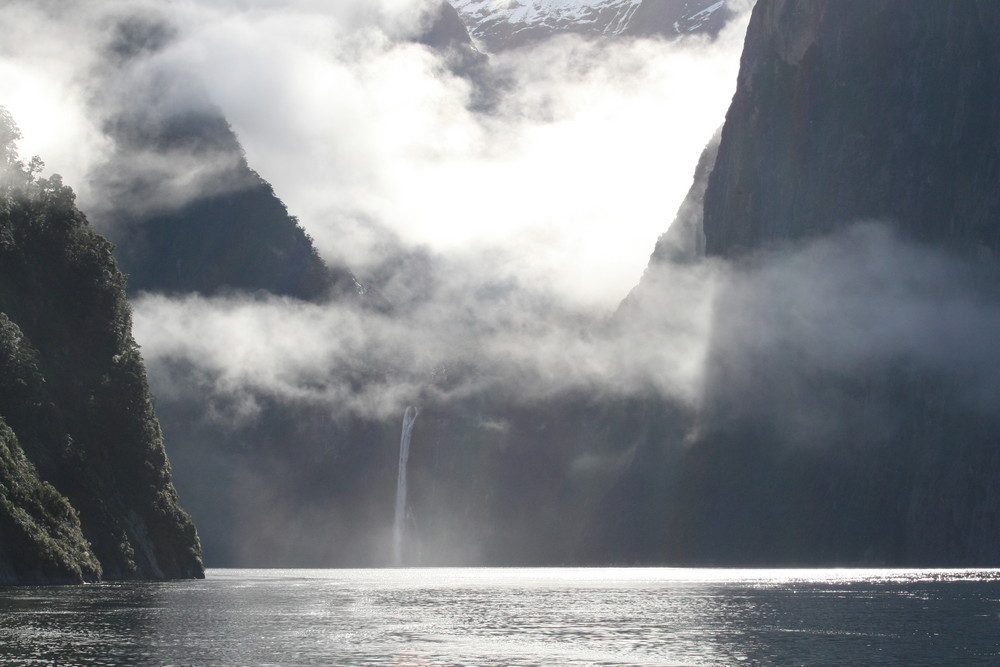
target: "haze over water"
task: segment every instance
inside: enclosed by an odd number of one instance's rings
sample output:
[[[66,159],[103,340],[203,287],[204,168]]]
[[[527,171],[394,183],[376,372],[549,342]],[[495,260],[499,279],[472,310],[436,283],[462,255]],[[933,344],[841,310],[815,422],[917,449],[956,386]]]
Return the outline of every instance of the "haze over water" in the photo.
[[[798,570],[509,568],[503,569],[210,570],[207,580],[160,583],[118,583],[73,587],[0,589],[0,663],[10,664],[172,665],[489,665],[996,665],[1000,660],[1000,570]]]

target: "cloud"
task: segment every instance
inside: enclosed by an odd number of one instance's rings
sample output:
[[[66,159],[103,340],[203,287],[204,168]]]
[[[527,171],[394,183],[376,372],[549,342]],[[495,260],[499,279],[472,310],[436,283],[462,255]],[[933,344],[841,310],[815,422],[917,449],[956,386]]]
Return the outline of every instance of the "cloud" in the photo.
[[[703,430],[739,434],[743,438],[764,437],[770,446],[832,447],[846,451],[873,443],[897,441],[905,433],[913,433],[913,420],[958,419],[962,424],[993,416],[1000,405],[1000,358],[993,342],[1000,333],[1000,296],[995,289],[998,266],[994,258],[913,242],[893,223],[865,222],[845,225],[834,234],[762,253],[728,268],[714,300],[703,374],[698,423],[690,437],[696,442]]]
[[[328,257],[339,257],[361,272],[382,260],[380,241],[351,231],[375,221],[406,246],[422,246],[437,254],[489,256],[492,269],[547,288],[584,306],[611,308],[637,280],[658,234],[663,231],[690,183],[692,165],[721,121],[734,87],[740,43],[736,27],[718,42],[695,39],[672,44],[653,40],[605,42],[569,37],[493,57],[492,68],[507,84],[500,103],[489,114],[470,109],[471,84],[449,73],[435,54],[424,47],[376,42],[320,51],[300,46],[321,41],[307,34],[281,41],[281,48],[245,58],[259,25],[243,32],[214,31],[210,54],[198,65],[240,135],[251,162],[271,181]],[[293,32],[303,28],[294,23],[284,28]]]
[[[913,243],[885,224],[861,223],[836,233],[733,262],[711,260],[654,266],[653,288],[610,322],[517,285],[477,283],[477,272],[446,266],[447,281],[431,275],[421,293],[400,312],[377,313],[341,304],[316,304],[251,296],[220,298],[144,296],[135,305],[135,325],[158,404],[174,408],[170,431],[183,433],[177,484],[193,494],[193,508],[216,521],[219,479],[203,471],[204,460],[219,457],[221,470],[244,469],[252,484],[231,491],[230,505],[248,513],[232,541],[223,525],[214,539],[246,548],[245,564],[260,562],[263,541],[275,539],[279,553],[296,515],[288,496],[315,501],[328,524],[316,535],[340,534],[353,555],[316,555],[311,564],[380,562],[389,547],[371,536],[390,525],[399,418],[408,404],[422,409],[417,431],[421,532],[436,547],[425,562],[484,563],[492,535],[510,533],[505,549],[564,543],[545,529],[547,519],[534,517],[522,532],[504,509],[537,503],[553,510],[560,526],[594,519],[591,506],[629,475],[658,474],[642,467],[723,432],[781,453],[783,447],[826,448],[847,457],[920,430],[911,423],[929,414],[959,424],[992,418],[1000,404],[1000,359],[994,342],[1000,334],[1000,298],[995,261]],[[329,512],[322,491],[301,489],[313,468],[346,475],[315,488],[347,489],[332,507],[364,508],[363,526]],[[298,425],[288,434],[275,407]],[[577,489],[580,501],[566,504],[566,488]]]
[[[697,156],[722,119],[735,78],[744,20],[734,22],[718,39],[594,41],[568,36],[494,56],[490,68],[503,90],[489,110],[473,106],[474,83],[451,72],[439,54],[405,38],[418,32],[432,2],[318,2],[283,0],[154,3],[138,1],[63,4],[12,2],[0,9],[8,32],[0,56],[9,107],[23,128],[22,154],[38,153],[81,191],[84,208],[102,196],[85,185],[111,150],[100,126],[112,109],[130,108],[165,114],[219,107],[236,129],[251,164],[267,177],[330,259],[340,259],[370,278],[400,309],[395,318],[342,306],[311,306],[273,299],[143,298],[137,306],[137,333],[154,365],[177,357],[196,363],[220,394],[236,397],[247,387],[305,400],[337,403],[368,414],[396,410],[403,397],[425,390],[444,366],[483,366],[496,378],[531,387],[531,397],[559,387],[603,385],[626,391],[645,385],[690,402],[699,390],[707,346],[752,356],[750,341],[796,340],[811,369],[842,368],[888,355],[908,356],[938,368],[977,370],[974,356],[954,357],[975,329],[954,331],[941,322],[966,322],[983,309],[973,300],[930,303],[913,297],[914,281],[899,294],[868,289],[851,296],[848,277],[866,276],[876,286],[893,282],[870,267],[824,273],[803,269],[833,259],[818,248],[771,260],[750,275],[717,265],[669,269],[657,314],[645,313],[644,326],[608,334],[600,319],[636,283],[654,243],[686,191]],[[119,157],[135,171],[162,174],[158,194],[174,202],[200,191],[201,170],[224,172],[232,165],[195,155],[136,152]],[[109,60],[109,47],[125,16],[170,26],[154,49],[123,64]],[[748,338],[711,328],[711,298],[722,290],[725,304],[748,303],[783,318],[781,327],[767,328],[751,307],[725,314],[714,326],[763,334]],[[376,394],[351,396],[358,387],[335,379],[365,373],[370,359],[391,368]],[[254,403],[245,396],[228,408],[251,415]],[[154,103],[134,94],[161,80]],[[792,310],[762,298],[771,292],[784,295]],[[896,259],[899,243],[872,242]],[[985,381],[971,383],[986,397],[993,391]],[[454,385],[441,392],[476,391]],[[953,318],[935,318],[945,308]]]
[[[866,429],[887,427],[904,415],[893,408],[891,391],[877,399],[889,401],[873,416],[871,378],[892,378],[901,372],[946,389],[944,398],[954,409],[990,414],[1000,402],[1000,358],[993,344],[1000,332],[1000,296],[986,287],[995,281],[996,263],[908,241],[887,224],[863,222],[826,237],[781,248],[734,264],[717,260],[653,266],[658,275],[632,307],[610,321],[514,283],[483,283],[473,268],[454,263],[438,268],[448,279],[430,275],[420,297],[401,310],[379,313],[347,304],[311,304],[285,299],[259,297],[177,298],[146,294],[135,305],[135,335],[141,343],[159,399],[183,401],[195,388],[209,398],[215,420],[236,425],[257,418],[261,400],[326,407],[340,416],[395,420],[407,405],[447,407],[479,397],[532,407],[565,395],[587,395],[613,401],[646,395],[704,413],[702,418],[725,421],[746,416],[767,421],[793,441],[834,441],[848,424],[875,419]]]
[[[717,41],[693,38],[671,43],[653,40],[589,41],[570,36],[493,57],[491,72],[505,83],[500,102],[489,111],[473,108],[474,83],[451,72],[441,54],[406,40],[426,25],[432,0],[339,1],[275,0],[216,2],[185,0],[165,6],[140,0],[66,4],[58,13],[28,2],[8,3],[1,17],[12,29],[0,62],[6,81],[15,82],[6,104],[24,129],[24,153],[38,153],[77,189],[82,208],[99,210],[106,194],[87,178],[110,159],[123,174],[147,173],[163,187],[142,197],[148,207],[202,194],[214,173],[226,188],[229,157],[170,152],[113,153],[101,126],[115,114],[128,110],[161,116],[217,106],[237,131],[251,166],[267,179],[316,241],[323,256],[364,274],[386,263],[385,247],[421,248],[449,256],[476,257],[498,277],[516,277],[583,306],[610,309],[638,279],[652,246],[688,187],[693,163],[722,118],[733,89],[745,20],[736,21]],[[169,25],[154,47],[122,63],[111,56],[125,21]]]
[[[156,395],[163,401],[183,400],[195,389],[210,397],[214,418],[236,424],[257,418],[261,398],[275,399],[288,404],[325,405],[342,416],[380,420],[396,416],[409,404],[444,406],[474,396],[505,395],[526,406],[566,392],[589,391],[624,396],[647,390],[688,403],[698,395],[713,283],[705,275],[679,277],[671,299],[685,304],[652,328],[643,323],[622,328],[553,301],[550,295],[511,285],[474,283],[475,275],[456,282],[455,273],[462,267],[452,266],[449,281],[438,281],[431,294],[402,312],[378,313],[350,304],[315,304],[274,297],[173,297],[145,294],[135,302],[134,332],[142,347]]]
[[[261,295],[187,296],[142,295],[133,306],[136,332],[159,404],[189,405],[195,395],[213,425],[236,432],[262,418],[266,406],[311,406],[341,417],[396,423],[405,405],[444,406],[495,398],[530,407],[567,393],[612,399],[652,395],[710,418],[765,420],[786,442],[839,441],[857,425],[889,427],[907,412],[893,412],[890,391],[872,404],[856,382],[903,371],[944,389],[937,398],[955,410],[990,414],[998,405],[1000,298],[984,285],[996,283],[994,262],[912,243],[883,224],[846,225],[843,232],[729,263],[717,260],[653,266],[650,291],[635,307],[610,320],[607,316],[638,280],[656,241],[687,192],[698,155],[722,121],[734,85],[745,20],[734,22],[718,39],[590,41],[572,35],[494,56],[489,67],[499,91],[492,105],[474,105],[476,82],[453,73],[439,53],[405,39],[417,33],[431,4],[396,1],[187,0],[163,4],[110,1],[66,4],[11,2],[0,8],[0,21],[10,27],[0,48],[0,76],[8,86],[4,101],[23,129],[22,154],[39,154],[77,189],[85,211],[106,196],[90,178],[113,156],[127,171],[159,175],[149,206],[180,202],[230,170],[229,152],[123,150],[110,144],[102,125],[116,112],[173,115],[219,108],[234,127],[248,158],[315,238],[324,257],[352,266],[394,306],[382,311],[344,303],[313,304]],[[108,49],[124,16],[171,26],[154,47],[119,62]],[[582,477],[601,467],[619,470],[635,450],[631,442],[605,452],[578,451],[569,470]],[[481,432],[509,438],[503,414],[485,414]],[[247,487],[268,489],[267,476],[254,469]]]
[[[277,299],[235,297],[220,299],[143,297],[136,306],[136,330],[160,389],[169,393],[178,358],[194,365],[221,400],[219,414],[252,416],[257,392],[341,405],[365,415],[396,410],[403,397],[420,391],[471,392],[479,389],[463,385],[442,389],[432,381],[445,367],[489,368],[488,372],[463,375],[463,382],[521,382],[533,397],[561,388],[610,382],[623,388],[651,382],[647,368],[667,368],[665,392],[691,397],[706,307],[677,311],[687,331],[670,350],[643,344],[650,357],[635,361],[602,331],[602,319],[638,280],[651,250],[690,184],[692,168],[704,144],[720,124],[733,89],[745,16],[715,41],[694,37],[670,43],[654,40],[586,40],[572,35],[494,56],[489,66],[501,93],[487,110],[472,104],[477,83],[452,72],[440,53],[406,39],[421,31],[434,1],[184,0],[165,5],[140,0],[66,4],[59,12],[26,2],[10,3],[1,11],[15,29],[0,65],[36,87],[17,96],[10,108],[23,126],[26,152],[39,152],[78,189],[83,210],[99,211],[110,187],[129,186],[130,180],[90,179],[112,164],[118,175],[145,175],[139,206],[176,205],[218,187],[237,187],[229,147],[130,147],[120,137],[113,154],[102,124],[128,113],[154,124],[179,114],[221,111],[237,132],[250,164],[267,179],[317,242],[322,254],[366,276],[397,308],[394,318],[341,305],[313,306]],[[60,149],[47,142],[46,113],[62,113]],[[677,275],[678,291],[703,304],[706,287]],[[388,377],[359,391],[356,378],[380,372]]]
[[[266,535],[287,546],[284,511],[272,524],[249,498],[266,499],[287,492],[321,502],[324,492],[299,491],[311,469],[327,471],[315,488],[339,490],[341,507],[372,507],[364,523],[377,527],[386,492],[374,482],[395,472],[391,449],[403,407],[425,407],[423,429],[441,427],[445,450],[460,455],[467,437],[498,453],[517,438],[518,420],[503,409],[529,410],[567,392],[614,398],[652,393],[693,406],[700,393],[718,266],[707,264],[672,276],[665,312],[630,326],[614,326],[606,318],[634,284],[687,189],[701,149],[721,122],[736,80],[741,25],[717,40],[599,42],[570,37],[494,57],[488,67],[495,94],[483,105],[477,82],[455,74],[440,53],[405,38],[419,32],[427,2],[179,0],[168,5],[137,0],[66,4],[61,13],[47,13],[28,2],[7,3],[0,14],[38,40],[35,59],[16,49],[4,51],[0,65],[49,93],[25,92],[11,108],[25,128],[25,150],[39,153],[76,188],[84,211],[99,211],[113,186],[140,174],[149,186],[131,206],[178,205],[215,187],[230,187],[231,153],[226,146],[177,145],[153,151],[149,142],[108,141],[103,131],[109,120],[135,118],[152,124],[219,109],[240,137],[249,165],[261,173],[314,237],[325,259],[348,264],[393,306],[383,312],[343,303],[310,304],[263,295],[193,296],[142,295],[134,302],[134,326],[175,463],[176,479],[201,524],[211,527],[216,550],[246,518],[245,547],[258,551]],[[620,452],[581,452],[573,477],[591,479],[602,463],[615,472],[630,459]],[[55,99],[63,103],[62,148],[46,144],[44,124],[24,123],[24,117],[42,118]],[[486,524],[475,511],[446,524],[455,534],[440,544],[476,544],[467,531]],[[468,451],[453,464],[487,472],[501,464]],[[455,407],[478,404],[499,406],[482,414]],[[249,506],[257,517],[227,518]],[[345,527],[344,546],[358,537]],[[124,180],[104,177],[109,167]]]

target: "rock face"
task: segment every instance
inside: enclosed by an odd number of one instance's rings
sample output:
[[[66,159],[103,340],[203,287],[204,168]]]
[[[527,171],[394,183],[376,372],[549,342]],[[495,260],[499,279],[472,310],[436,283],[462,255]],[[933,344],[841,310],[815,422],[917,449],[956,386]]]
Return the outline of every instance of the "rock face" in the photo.
[[[683,444],[662,442],[670,459],[656,485],[662,490],[660,558],[682,563],[995,565],[1000,548],[1000,507],[997,403],[1000,361],[987,340],[997,336],[1000,232],[1000,84],[995,75],[1000,57],[1000,4],[974,0],[952,3],[897,0],[759,0],[751,17],[737,88],[703,197],[702,219],[686,209],[658,246],[649,274],[688,262],[698,253],[690,232],[701,222],[707,256],[730,260],[731,279],[716,298],[703,394]],[[649,483],[622,492],[627,500],[652,493]],[[636,299],[663,286],[645,278]],[[688,204],[700,195],[697,182]]]
[[[623,35],[672,37],[692,33],[716,34],[732,14],[722,0],[519,0],[512,2],[493,0],[451,0],[471,33],[490,53],[521,46],[557,33],[571,33],[599,36]]]
[[[474,48],[468,31],[456,9],[446,1],[442,1],[439,5],[430,10],[428,23],[423,31],[412,37],[412,41],[422,44],[460,61],[462,65],[470,66],[481,63],[484,59],[483,55]]]
[[[309,300],[351,294],[357,286],[349,270],[325,265],[310,239],[267,182],[248,166],[243,149],[225,117],[209,100],[207,92],[191,79],[175,72],[160,72],[149,63],[175,36],[169,20],[152,12],[121,17],[110,32],[105,51],[103,94],[94,112],[105,117],[104,129],[114,148],[109,160],[94,173],[92,186],[102,194],[102,201],[87,212],[115,244],[118,261],[129,278],[129,292],[148,291],[211,294],[229,291],[262,291]]]
[[[124,292],[124,279],[111,256],[111,244],[89,229],[86,219],[74,205],[74,193],[57,178],[36,179],[34,167],[18,162],[14,148],[17,132],[5,110],[0,109],[0,234],[0,482],[0,581],[7,583],[64,583],[99,579],[156,579],[203,576],[199,542],[191,519],[179,508],[138,349],[131,335],[131,312]]]
[[[464,77],[474,85],[473,103],[480,108],[487,108],[496,101],[497,92],[488,65],[488,57],[474,46],[469,32],[456,9],[446,0],[441,0],[438,6],[430,6],[422,31],[409,37],[409,41],[427,46],[443,57],[446,64],[453,74]]]
[[[734,14],[725,0],[688,0],[669,2],[650,0],[642,0],[637,5],[622,33],[628,35],[674,37],[687,34],[707,34],[714,37]]]
[[[965,0],[955,3],[848,0],[836,3],[783,0],[758,2],[748,33],[737,89],[726,122],[716,167],[712,174],[704,204],[708,254],[730,256],[771,243],[826,233],[847,222],[870,219],[895,221],[908,237],[935,243],[972,243],[996,249],[1000,243],[1000,191],[996,187],[1000,173],[1000,83],[996,76],[1000,54],[1000,7],[988,1]]]

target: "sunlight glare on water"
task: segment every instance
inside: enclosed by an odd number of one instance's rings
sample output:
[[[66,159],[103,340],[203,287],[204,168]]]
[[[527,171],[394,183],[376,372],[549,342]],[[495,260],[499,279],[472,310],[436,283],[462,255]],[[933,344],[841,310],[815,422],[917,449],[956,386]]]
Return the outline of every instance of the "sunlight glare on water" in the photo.
[[[281,570],[210,570],[205,581],[111,584],[74,587],[0,589],[0,664],[26,664],[425,665],[632,665],[994,665],[1000,663],[996,637],[1000,628],[1000,572],[991,570],[820,570],[463,568],[459,569]]]

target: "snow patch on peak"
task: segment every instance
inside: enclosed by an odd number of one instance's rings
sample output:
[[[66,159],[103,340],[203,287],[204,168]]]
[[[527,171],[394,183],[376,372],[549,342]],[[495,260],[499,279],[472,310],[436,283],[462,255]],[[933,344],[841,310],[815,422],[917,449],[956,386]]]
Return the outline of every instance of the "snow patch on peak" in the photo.
[[[638,6],[643,0],[514,0],[497,2],[493,4],[507,6],[508,22],[530,24],[554,22],[593,23],[604,10],[625,10]]]
[[[692,31],[697,29],[709,21],[714,13],[723,8],[725,3],[724,0],[718,0],[718,1],[706,8],[692,15],[689,20],[690,21],[689,30]]]
[[[499,32],[508,39],[521,32],[542,29],[558,31],[570,26],[576,31],[591,29],[599,33],[617,34],[625,29],[631,16],[644,0],[451,0],[452,4],[468,24],[473,35],[481,38]]]
[[[720,21],[724,22],[726,0],[450,0],[468,27],[471,35],[482,43],[487,50],[510,48],[550,34],[565,32],[611,36],[623,34],[659,34],[665,36],[716,30]]]

